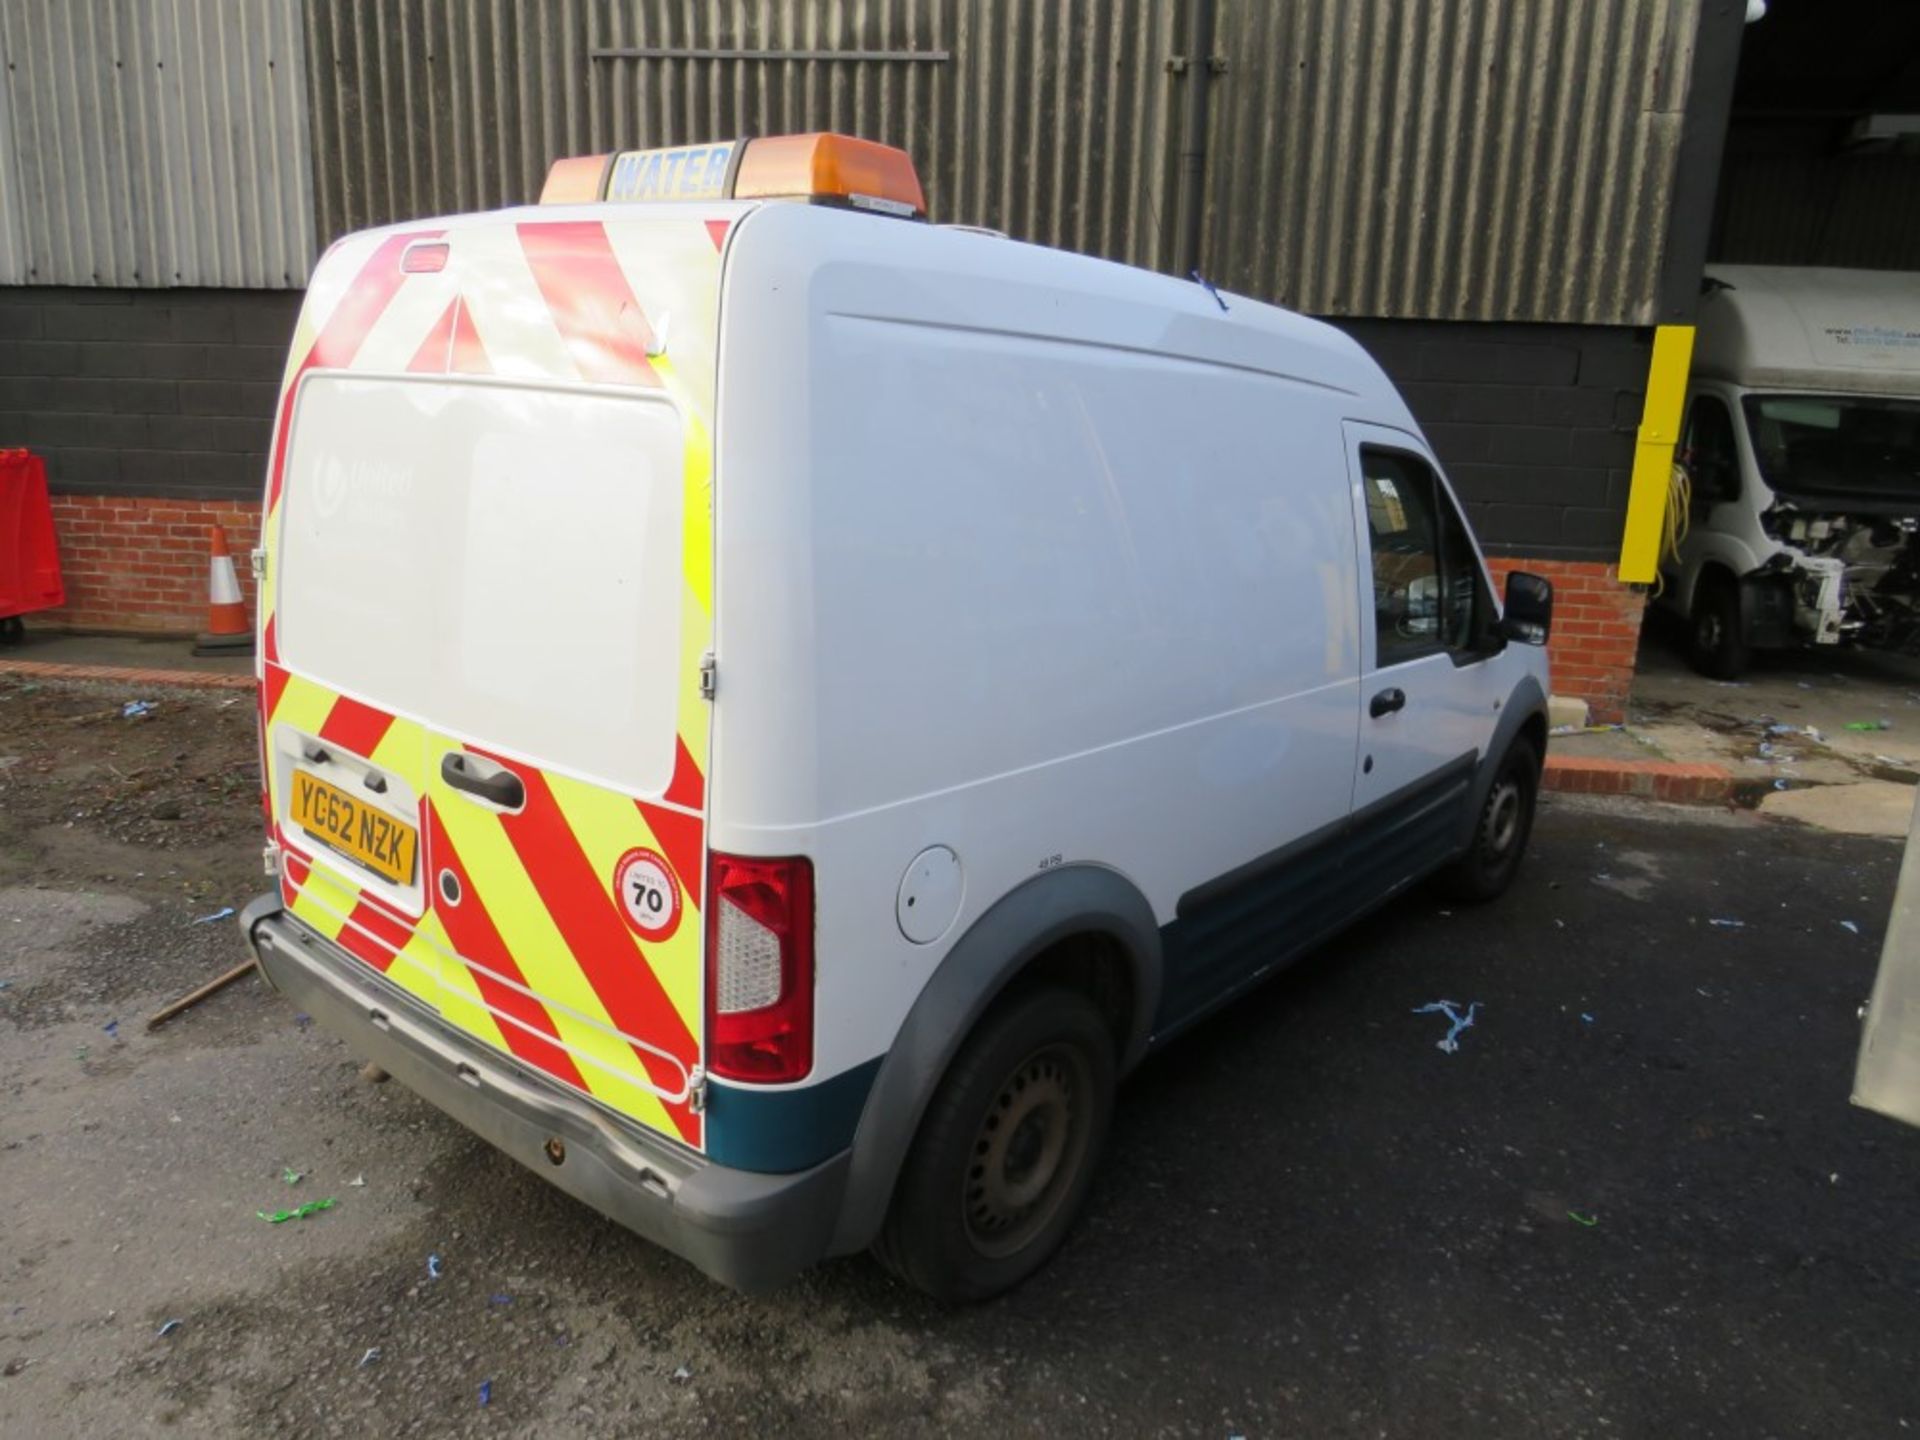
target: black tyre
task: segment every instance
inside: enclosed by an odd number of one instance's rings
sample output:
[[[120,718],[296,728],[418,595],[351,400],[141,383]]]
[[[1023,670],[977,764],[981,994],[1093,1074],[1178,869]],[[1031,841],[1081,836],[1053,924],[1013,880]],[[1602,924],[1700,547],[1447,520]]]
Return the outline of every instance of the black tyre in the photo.
[[[1697,587],[1689,624],[1689,659],[1694,668],[1706,677],[1723,680],[1735,680],[1749,667],[1750,651],[1742,626],[1738,589],[1724,578],[1702,578]]]
[[[1475,822],[1473,837],[1468,852],[1441,874],[1441,885],[1453,898],[1473,902],[1493,900],[1508,888],[1521,863],[1530,835],[1536,809],[1542,760],[1532,741],[1520,737],[1511,744],[1502,759]]]
[[[929,1106],[905,1162],[875,1253],[894,1274],[940,1301],[980,1301],[1005,1291],[1037,1271],[1056,1250],[1086,1198],[1110,1122],[1116,1067],[1113,1038],[1101,1014],[1086,997],[1070,989],[1051,987],[1019,993],[989,1014],[961,1049]]]
[[[25,634],[24,620],[17,615],[0,619],[0,645],[13,646],[23,643]]]

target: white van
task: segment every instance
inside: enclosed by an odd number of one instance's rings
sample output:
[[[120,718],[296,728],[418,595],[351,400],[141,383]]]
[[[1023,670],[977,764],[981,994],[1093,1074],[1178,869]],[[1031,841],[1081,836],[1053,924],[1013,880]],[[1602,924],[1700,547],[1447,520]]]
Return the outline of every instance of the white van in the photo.
[[[1324,324],[1165,276],[924,221],[920,185],[901,152],[826,135],[561,162],[539,207],[405,225],[342,240],[317,267],[294,344],[268,483],[259,646],[268,864],[279,884],[241,917],[267,976],[291,1001],[426,1098],[565,1190],[736,1287],[767,1287],[826,1256],[869,1249],[933,1295],[977,1299],[1020,1281],[1053,1252],[1090,1185],[1119,1077],[1147,1052],[1428,873],[1483,899],[1508,885],[1527,841],[1544,750],[1550,588],[1515,575],[1502,616],[1468,525],[1402,399],[1358,345]]]
[[[1754,648],[1851,642],[1920,654],[1920,322],[1920,274],[1819,268],[1717,266],[1708,274],[1678,459],[1690,482],[1686,533],[1665,571],[1664,604],[1688,620],[1691,660],[1705,675],[1732,680],[1745,669]]]

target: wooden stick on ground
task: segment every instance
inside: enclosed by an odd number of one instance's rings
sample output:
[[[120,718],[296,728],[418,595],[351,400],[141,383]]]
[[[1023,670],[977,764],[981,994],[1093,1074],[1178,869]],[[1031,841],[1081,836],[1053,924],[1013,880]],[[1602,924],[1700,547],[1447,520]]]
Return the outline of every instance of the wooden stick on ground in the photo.
[[[147,1020],[146,1029],[151,1030],[256,969],[257,961],[250,959],[239,966],[165,1006]]]

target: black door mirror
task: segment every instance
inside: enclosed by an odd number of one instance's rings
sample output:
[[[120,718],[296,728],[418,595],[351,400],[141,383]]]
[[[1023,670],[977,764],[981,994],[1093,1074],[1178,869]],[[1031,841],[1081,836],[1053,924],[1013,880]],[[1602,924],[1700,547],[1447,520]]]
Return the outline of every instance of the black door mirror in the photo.
[[[1546,645],[1550,633],[1553,604],[1553,588],[1550,581],[1531,573],[1515,571],[1507,576],[1503,613],[1496,631],[1501,638],[1533,645]]]

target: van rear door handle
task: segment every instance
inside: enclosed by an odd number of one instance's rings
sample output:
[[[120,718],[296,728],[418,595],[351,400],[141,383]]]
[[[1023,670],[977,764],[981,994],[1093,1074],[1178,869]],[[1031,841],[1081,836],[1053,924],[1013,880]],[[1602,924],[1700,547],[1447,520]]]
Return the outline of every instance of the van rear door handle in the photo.
[[[1406,703],[1406,696],[1403,690],[1397,687],[1391,687],[1375,694],[1372,698],[1369,709],[1371,717],[1377,719],[1402,710]]]
[[[441,776],[448,786],[488,801],[505,809],[518,809],[525,803],[525,787],[519,776],[504,768],[493,774],[483,777],[470,765],[464,752],[454,751],[444,754],[441,766]]]

